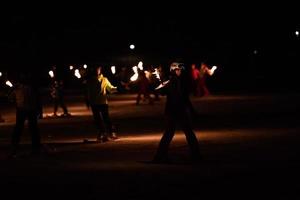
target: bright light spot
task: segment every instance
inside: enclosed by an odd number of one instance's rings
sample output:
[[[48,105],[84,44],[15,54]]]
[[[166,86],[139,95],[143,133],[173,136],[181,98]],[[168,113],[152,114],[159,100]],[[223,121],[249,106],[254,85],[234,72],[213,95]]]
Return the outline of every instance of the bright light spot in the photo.
[[[0,72],[0,78],[2,76],[2,72]]]
[[[115,74],[116,72],[116,67],[115,66],[111,66],[111,70],[112,74]]]
[[[84,69],[87,69],[87,65],[85,63],[83,66]]]
[[[299,31],[295,31],[296,36],[299,36]]]
[[[134,71],[134,75],[129,79],[132,81],[136,81],[138,78],[138,70],[137,66],[135,66],[131,69]]]
[[[135,45],[133,44],[131,44],[130,47],[130,49],[133,49],[131,50],[135,49]]]
[[[159,86],[154,89],[157,90],[164,87],[167,83],[168,85],[169,80],[162,82]]]
[[[134,74],[130,79],[132,81],[136,81],[138,77],[138,74]]]
[[[138,73],[138,69],[137,66],[133,66],[135,67],[132,67],[132,70],[135,72],[133,73]]]
[[[8,80],[7,79],[6,84],[7,86],[12,87],[13,87],[13,84]]]
[[[74,74],[79,80],[81,77],[81,75],[78,69],[77,68],[74,72]]]
[[[154,74],[158,80],[160,80],[160,76],[157,68],[155,68],[155,71],[151,74]]]
[[[259,52],[256,50],[255,49],[253,53],[256,54]]]
[[[54,78],[54,73],[51,69],[49,72],[49,76],[52,78]]]
[[[217,68],[217,66],[213,66],[212,68],[208,70],[208,73],[211,77],[214,73],[214,72]]]
[[[75,67],[71,66],[69,68],[70,70],[74,70],[72,69]]]
[[[138,64],[138,68],[141,70],[143,70],[143,62],[141,60]]]

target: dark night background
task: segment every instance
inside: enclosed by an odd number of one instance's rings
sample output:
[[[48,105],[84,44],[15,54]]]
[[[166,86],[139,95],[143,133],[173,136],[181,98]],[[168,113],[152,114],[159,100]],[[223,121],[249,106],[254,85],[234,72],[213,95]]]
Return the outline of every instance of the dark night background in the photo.
[[[264,15],[259,15],[254,11],[249,15],[240,15],[241,13],[231,13],[230,18],[228,13],[224,12],[216,15],[214,11],[209,9],[204,12],[195,12],[179,14],[163,14],[159,13],[126,15],[122,14],[90,15],[76,13],[64,14],[54,13],[47,15],[6,15],[0,18],[1,29],[0,36],[1,70],[10,73],[20,70],[35,68],[37,73],[46,80],[51,66],[56,65],[60,69],[67,69],[68,65],[100,64],[108,68],[112,65],[121,66],[131,66],[130,62],[142,60],[145,66],[162,64],[166,68],[174,59],[183,61],[188,66],[194,62],[198,64],[202,61],[206,61],[211,65],[219,66],[214,77],[208,80],[215,90],[224,91],[234,90],[251,92],[268,91],[282,91],[297,90],[298,76],[296,72],[299,67],[300,37],[296,36],[295,31],[300,29],[300,25],[295,17],[288,17],[282,18],[279,13],[269,15],[267,11]],[[132,42],[137,47],[133,51],[128,48]]]
[[[283,5],[288,1],[278,3],[278,9],[274,8],[274,2],[262,2],[258,3],[242,1],[231,6],[225,1],[226,7],[216,2],[214,6],[207,7],[197,2],[193,10],[186,8],[187,2],[177,1],[177,9],[171,7],[175,1],[167,3],[170,7],[162,8],[162,4],[134,2],[144,7],[139,9],[135,7],[129,9],[118,2],[114,6],[126,11],[122,13],[115,9],[105,9],[102,2],[97,2],[96,11],[82,8],[85,12],[71,9],[74,1],[61,12],[53,11],[50,5],[60,8],[63,2],[59,4],[42,2],[45,7],[49,5],[48,12],[42,12],[41,8],[34,7],[39,13],[23,9],[26,14],[16,11],[9,11],[3,6],[2,10],[10,13],[0,15],[0,71],[4,74],[0,79],[0,115],[5,121],[0,124],[0,183],[1,199],[19,199],[28,196],[32,199],[98,199],[108,197],[119,197],[114,199],[172,199],[180,197],[184,199],[268,199],[299,199],[300,138],[299,70],[300,64],[300,36],[295,33],[300,30],[299,6],[287,10]],[[166,71],[172,61],[184,62],[188,68],[193,62],[199,66],[202,61],[206,61],[210,66],[217,65],[216,73],[207,79],[207,85],[212,95],[202,98],[191,96],[192,103],[199,115],[192,117],[204,161],[196,166],[189,162],[187,143],[183,135],[176,138],[170,149],[171,161],[174,157],[174,164],[154,165],[144,162],[152,158],[164,129],[163,116],[164,98],[150,106],[145,102],[136,107],[136,93],[110,95],[109,101],[111,117],[121,141],[110,141],[105,144],[95,143],[97,130],[92,121],[92,111],[87,109],[84,103],[82,84],[69,70],[70,65],[77,67],[86,64],[90,66],[103,65],[110,80],[114,78],[109,72],[110,65],[115,65],[119,69],[123,66],[130,68],[142,59],[145,67],[162,65]],[[15,121],[15,108],[7,98],[6,93],[9,88],[3,83],[7,77],[11,80],[21,71],[32,71],[42,87],[44,119],[39,120],[39,129],[41,133],[44,153],[37,157],[30,155],[30,131],[25,129],[21,141],[21,155],[13,159],[6,159],[11,150],[11,135]],[[48,72],[55,64],[66,85],[66,103],[72,117],[52,117],[53,105],[49,90],[50,79]],[[129,50],[129,44],[135,44],[135,50]],[[94,140],[86,144],[85,139]],[[105,10],[111,14],[103,14]]]

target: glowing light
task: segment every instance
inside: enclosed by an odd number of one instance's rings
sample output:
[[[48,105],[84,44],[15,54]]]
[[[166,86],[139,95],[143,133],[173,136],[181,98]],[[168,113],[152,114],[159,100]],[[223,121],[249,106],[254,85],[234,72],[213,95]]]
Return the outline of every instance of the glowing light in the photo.
[[[214,72],[217,68],[217,66],[213,66],[210,70],[208,67],[205,67],[206,72],[211,76],[215,73]],[[203,66],[204,66],[204,65],[203,64]]]
[[[13,87],[13,85],[8,79],[5,84],[10,87]]]
[[[111,66],[111,70],[112,74],[115,74],[116,72],[116,67],[115,66]]]
[[[141,60],[138,64],[138,68],[141,70],[143,70],[143,62]]]
[[[129,47],[131,48],[129,49],[133,49],[131,50],[135,49],[135,45],[133,44],[132,43]]]
[[[147,79],[151,79],[150,78],[151,73],[149,71],[145,70],[144,72]]]
[[[161,81],[161,79],[157,68],[155,68],[155,71],[151,74],[154,74],[155,75],[157,79]]]
[[[85,63],[83,66],[84,69],[87,69],[87,65]]]
[[[135,67],[132,67],[132,70],[135,72],[133,73],[138,73],[138,69],[137,66],[133,66]]]
[[[211,71],[211,75],[213,75],[215,70],[217,69],[217,66],[213,66],[211,70],[209,71]]]
[[[299,31],[295,31],[296,36],[299,36]]]
[[[74,67],[73,66],[69,66],[69,69],[72,70],[73,70]]]
[[[253,53],[256,54],[259,52],[256,50],[255,49]]]
[[[169,80],[162,82],[159,86],[154,89],[157,90],[164,87],[169,81]]]
[[[74,72],[74,74],[79,80],[81,77],[81,75],[78,69],[77,68]]]
[[[0,72],[0,77],[2,77],[2,72]]]
[[[49,72],[49,76],[52,78],[54,78],[54,73],[51,69]]]
[[[135,66],[131,69],[134,71],[134,75],[130,78],[130,81],[136,81],[138,78],[138,70],[137,66]]]

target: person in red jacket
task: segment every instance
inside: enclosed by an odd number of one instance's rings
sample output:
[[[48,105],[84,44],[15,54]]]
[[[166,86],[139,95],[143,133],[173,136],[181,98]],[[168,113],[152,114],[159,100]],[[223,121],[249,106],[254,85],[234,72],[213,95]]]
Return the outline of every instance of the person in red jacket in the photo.
[[[138,75],[139,73],[137,82],[138,88],[138,92],[136,100],[136,105],[139,105],[141,99],[141,95],[143,95],[143,97],[149,101],[149,104],[153,104],[153,100],[151,96],[150,95],[150,83],[145,74],[144,71],[140,70],[138,71]]]
[[[203,62],[201,64],[199,76],[199,81],[197,87],[199,88],[199,92],[200,96],[206,96],[210,95],[210,92],[208,88],[207,87],[206,83],[206,79],[208,75],[211,76],[214,74],[214,69],[209,69],[207,64]]]

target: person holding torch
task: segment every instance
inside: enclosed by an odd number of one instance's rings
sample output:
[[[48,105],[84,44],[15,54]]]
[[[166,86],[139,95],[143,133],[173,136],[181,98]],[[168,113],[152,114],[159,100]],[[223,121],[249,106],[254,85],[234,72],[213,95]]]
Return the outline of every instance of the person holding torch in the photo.
[[[189,95],[186,77],[183,75],[183,71],[184,67],[181,63],[172,63],[170,67],[170,72],[171,74],[169,82],[164,82],[162,85],[158,87],[162,94],[164,94],[168,97],[165,106],[165,110],[166,126],[165,131],[161,139],[159,144],[158,149],[151,163],[167,163],[170,161],[168,157],[168,152],[169,146],[174,136],[176,127],[178,125],[180,125],[186,137],[187,142],[190,148],[190,152],[193,160],[197,162],[201,160],[199,145],[198,141],[191,127],[191,118],[190,114],[191,104],[189,97]]]
[[[108,94],[114,91],[116,91],[117,87],[113,86],[107,78],[103,76],[102,67],[95,68],[89,68],[89,76],[87,80],[88,97],[93,115],[94,121],[96,126],[98,130],[97,141],[100,142],[106,142],[110,139],[114,140],[118,138],[115,131],[113,126],[109,115],[108,98]],[[104,132],[103,130],[104,127]]]
[[[41,143],[40,134],[38,129],[38,125],[37,118],[39,101],[37,85],[33,79],[32,73],[27,72],[20,72],[17,83],[13,85],[13,90],[10,95],[10,99],[13,99],[16,105],[16,121],[12,136],[12,148],[11,157],[15,157],[17,153],[20,141],[21,134],[24,128],[24,124],[27,119],[28,121],[29,130],[31,134],[32,146],[32,154],[35,155],[40,154],[41,147]]]
[[[201,65],[199,72],[199,76],[197,88],[200,97],[201,96],[206,96],[210,95],[210,93],[206,85],[206,79],[207,75],[212,76],[217,68],[218,67],[214,66],[210,69],[208,67],[206,63],[204,62],[202,62]]]
[[[0,88],[1,90],[3,85],[7,86],[5,87],[6,89],[3,88],[3,89],[5,92],[6,94],[7,92],[7,96],[9,97],[12,95],[10,95],[13,91],[14,90],[12,82],[10,82],[10,81],[6,79],[7,80],[5,81],[1,81],[2,75],[3,76],[2,72],[0,72],[0,76],[1,86]],[[2,116],[0,112],[0,123],[1,123],[5,122],[4,118]],[[6,80],[4,79],[2,79],[2,80]],[[7,89],[8,88],[10,89]]]

